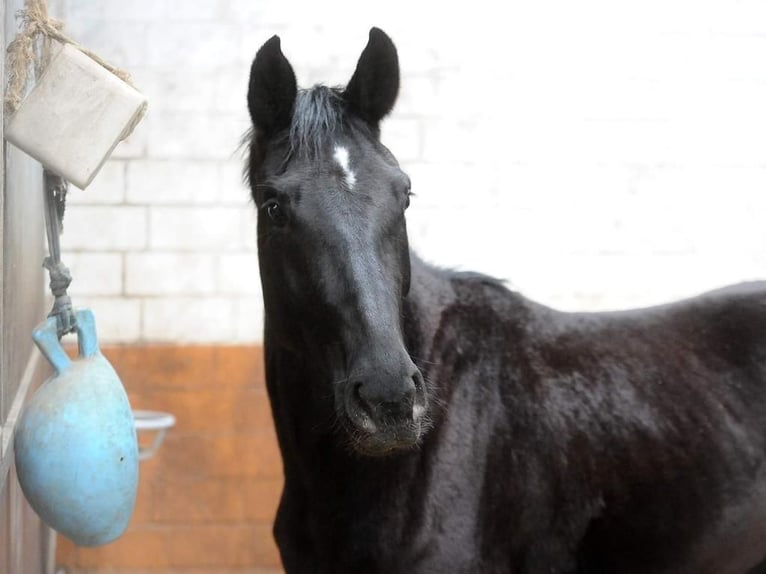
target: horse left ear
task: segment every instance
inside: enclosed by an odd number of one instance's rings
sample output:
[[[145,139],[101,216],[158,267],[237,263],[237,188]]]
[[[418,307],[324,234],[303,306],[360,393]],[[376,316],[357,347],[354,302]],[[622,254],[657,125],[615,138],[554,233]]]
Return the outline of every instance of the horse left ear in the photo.
[[[291,65],[282,53],[280,38],[275,35],[264,44],[258,51],[252,64],[247,98],[249,111],[256,131],[267,137],[271,137],[281,130],[287,129],[290,125],[297,92],[296,78]]]
[[[393,108],[398,94],[399,86],[399,68],[397,51],[392,41],[381,29],[375,27],[370,30],[368,43],[360,56],[356,69],[343,94],[344,99],[366,120],[375,127]]]

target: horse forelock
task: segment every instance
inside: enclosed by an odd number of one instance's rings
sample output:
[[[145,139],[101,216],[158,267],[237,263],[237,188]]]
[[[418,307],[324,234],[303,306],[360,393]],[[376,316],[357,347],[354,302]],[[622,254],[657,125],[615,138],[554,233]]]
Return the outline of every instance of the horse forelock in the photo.
[[[257,127],[253,127],[243,136],[242,145],[249,143],[248,156],[243,176],[250,186],[256,182],[256,174],[265,158],[268,150],[274,150],[279,172],[287,169],[292,159],[299,158],[314,160],[324,157],[336,163],[340,162],[338,155],[339,151],[347,153],[347,148],[339,144],[339,138],[343,136],[355,138],[359,137],[376,140],[379,133],[355,113],[343,97],[342,89],[319,85],[306,89],[300,89],[296,96],[289,128],[270,139],[260,138]],[[349,178],[349,171],[347,165],[343,170],[347,181],[352,180],[349,186],[353,187],[353,177]]]
[[[298,92],[294,106],[293,114],[288,136],[291,153],[302,156],[317,157],[327,144],[333,142],[347,123],[347,113],[344,101],[339,90],[319,85]]]
[[[281,150],[281,166],[284,170],[291,158],[298,157],[317,158],[328,143],[333,142],[346,123],[347,114],[340,90],[320,85],[311,88],[299,90],[296,96],[291,122],[289,128],[272,139],[262,140],[256,127],[251,128],[243,137],[243,143],[250,141],[250,152],[244,176],[251,184],[254,180],[254,171],[263,159],[266,147],[272,145]]]

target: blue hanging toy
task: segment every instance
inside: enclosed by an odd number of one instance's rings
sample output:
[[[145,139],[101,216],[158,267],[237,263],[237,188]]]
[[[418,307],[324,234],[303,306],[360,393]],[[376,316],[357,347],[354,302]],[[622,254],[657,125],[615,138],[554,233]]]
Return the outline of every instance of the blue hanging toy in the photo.
[[[62,209],[57,209],[56,200],[62,208],[66,183],[46,172],[46,215],[51,255],[44,264],[51,272],[51,286],[57,301],[49,317],[34,330],[33,340],[56,372],[37,391],[23,410],[14,439],[15,458],[19,482],[29,503],[46,524],[83,546],[102,545],[119,537],[126,528],[135,506],[138,478],[138,448],[134,420],[127,396],[117,374],[99,349],[93,313],[87,309],[74,312],[65,290],[71,279],[59,259],[58,234]],[[67,332],[77,332],[79,356],[72,361],[60,344],[60,337]]]
[[[42,385],[26,406],[16,431],[14,448],[19,481],[30,505],[47,524],[82,546],[102,545],[115,539],[124,532],[134,508],[138,481],[138,451],[134,421],[126,393],[115,371],[99,350],[93,313],[89,310],[78,310],[75,314],[80,356],[75,360],[70,359],[58,340],[56,317],[49,318],[34,331],[33,339],[56,373]]]

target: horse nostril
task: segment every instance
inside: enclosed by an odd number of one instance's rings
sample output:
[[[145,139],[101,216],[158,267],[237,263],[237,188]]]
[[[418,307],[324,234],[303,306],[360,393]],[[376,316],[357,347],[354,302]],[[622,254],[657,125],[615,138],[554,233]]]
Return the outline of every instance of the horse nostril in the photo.
[[[416,370],[414,374],[412,375],[411,379],[413,383],[414,387],[414,392],[417,394],[423,392],[423,377],[419,370]]]
[[[371,405],[370,404],[364,395],[362,390],[363,388],[363,382],[357,382],[353,384],[352,393],[352,397],[354,402],[368,415],[372,415]]]
[[[354,384],[354,398],[357,403],[368,415],[373,416],[376,406],[380,404],[381,399],[374,391],[373,384],[358,382]]]

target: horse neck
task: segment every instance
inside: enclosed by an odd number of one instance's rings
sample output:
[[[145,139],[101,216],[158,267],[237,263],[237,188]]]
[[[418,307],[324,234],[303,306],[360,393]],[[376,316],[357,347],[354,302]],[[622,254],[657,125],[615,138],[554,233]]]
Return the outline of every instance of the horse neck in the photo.
[[[404,335],[407,348],[419,368],[427,370],[432,358],[434,336],[438,330],[442,319],[442,311],[455,301],[456,296],[448,272],[425,263],[414,252],[411,256],[411,288],[404,305]]]

